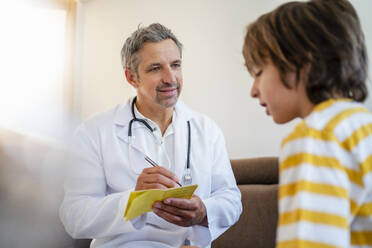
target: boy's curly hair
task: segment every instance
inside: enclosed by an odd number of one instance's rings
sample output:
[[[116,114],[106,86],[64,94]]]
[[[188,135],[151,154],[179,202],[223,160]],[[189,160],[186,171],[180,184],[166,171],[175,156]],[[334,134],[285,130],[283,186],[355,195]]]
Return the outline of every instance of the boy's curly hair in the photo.
[[[284,4],[272,11],[260,17],[248,27],[243,49],[243,53],[248,71],[252,74],[252,66],[263,66],[270,59],[278,69],[284,85],[289,88],[285,78],[287,72],[296,72],[298,84],[300,72],[307,65],[309,69],[306,80],[306,89],[309,100],[315,104],[331,98],[347,97],[363,103],[368,94],[366,83],[368,68],[368,61],[364,38],[359,19],[355,10],[348,0],[312,0],[307,2],[292,2]]]

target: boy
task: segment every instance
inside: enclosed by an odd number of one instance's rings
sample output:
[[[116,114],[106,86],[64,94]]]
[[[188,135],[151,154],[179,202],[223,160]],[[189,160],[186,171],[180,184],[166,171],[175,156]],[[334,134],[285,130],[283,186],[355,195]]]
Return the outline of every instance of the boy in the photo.
[[[367,76],[367,55],[359,19],[353,6],[347,0],[313,0],[306,2],[292,2],[284,4],[264,15],[248,26],[243,52],[247,68],[254,80],[250,95],[258,99],[260,103],[273,118],[276,123],[286,123],[298,117],[304,119],[295,128],[291,134],[282,141],[280,161],[279,218],[277,237],[277,247],[372,247],[372,114],[361,104],[367,96],[366,80]]]

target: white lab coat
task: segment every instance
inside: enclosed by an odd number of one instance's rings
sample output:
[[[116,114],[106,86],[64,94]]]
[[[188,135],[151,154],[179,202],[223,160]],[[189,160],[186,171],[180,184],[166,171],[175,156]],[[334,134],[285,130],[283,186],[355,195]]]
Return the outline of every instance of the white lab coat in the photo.
[[[94,238],[91,247],[123,247],[127,248],[150,247],[180,247],[186,238],[190,240],[192,245],[203,247],[210,247],[210,243],[237,221],[242,211],[241,196],[234,177],[226,150],[223,135],[215,123],[205,116],[193,112],[179,100],[175,108],[178,117],[173,121],[174,135],[174,156],[175,164],[174,173],[181,179],[186,165],[188,135],[187,120],[191,122],[191,147],[190,162],[193,184],[199,184],[195,194],[201,198],[206,207],[209,228],[197,225],[190,227],[180,227],[163,220],[152,212],[145,214],[130,221],[125,221],[123,216],[130,192],[134,190],[138,176],[128,163],[128,124],[132,117],[129,100],[124,106],[120,105],[113,109],[95,116],[80,126],[76,133],[76,139],[74,148],[75,156],[72,163],[71,174],[65,182],[65,197],[60,210],[60,217],[68,233],[75,238]],[[139,164],[149,166],[145,160],[142,153],[131,151],[131,158],[132,166]],[[148,135],[134,139],[133,147],[145,152],[144,149]],[[133,129],[142,124],[134,122]],[[153,154],[146,154],[151,158]]]

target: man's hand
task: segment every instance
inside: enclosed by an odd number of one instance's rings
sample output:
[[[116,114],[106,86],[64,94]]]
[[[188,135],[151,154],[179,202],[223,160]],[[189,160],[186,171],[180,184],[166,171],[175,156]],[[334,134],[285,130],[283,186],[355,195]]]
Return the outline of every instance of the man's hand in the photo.
[[[169,222],[177,225],[186,227],[195,225],[199,225],[208,226],[207,215],[205,206],[199,197],[194,194],[190,199],[174,198],[170,198],[166,199],[162,202],[156,202],[153,207],[154,213],[165,220]]]
[[[168,170],[163,167],[158,166],[156,167],[145,168],[142,172],[137,179],[137,181],[135,189],[136,191],[140,190],[153,189],[162,189],[178,187],[177,183],[178,181],[177,177],[172,172]]]

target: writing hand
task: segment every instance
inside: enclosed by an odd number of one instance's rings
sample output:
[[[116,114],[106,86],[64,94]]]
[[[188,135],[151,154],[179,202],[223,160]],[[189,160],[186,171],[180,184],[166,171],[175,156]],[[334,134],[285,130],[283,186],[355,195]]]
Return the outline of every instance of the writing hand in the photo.
[[[136,185],[135,190],[156,189],[164,189],[169,188],[178,187],[177,183],[178,181],[177,177],[170,171],[160,166],[155,167],[145,168],[138,177]]]

